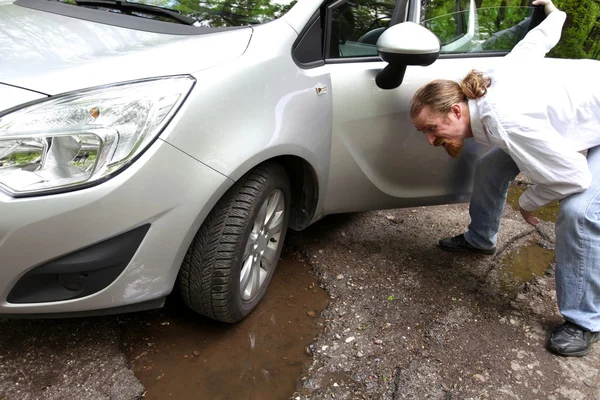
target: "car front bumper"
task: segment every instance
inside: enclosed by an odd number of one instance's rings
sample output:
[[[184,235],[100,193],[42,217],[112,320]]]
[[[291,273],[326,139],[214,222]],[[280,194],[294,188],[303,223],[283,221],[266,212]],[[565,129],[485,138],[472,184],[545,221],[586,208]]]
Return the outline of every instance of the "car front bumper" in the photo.
[[[112,179],[93,187],[61,194],[24,198],[13,198],[0,192],[0,315],[20,315],[93,312],[99,310],[116,309],[161,299],[171,292],[183,258],[191,241],[203,220],[221,196],[233,183],[230,179],[208,167],[161,140],[157,140],[137,161]],[[98,267],[105,256],[107,260],[128,246],[123,241],[131,231],[138,232],[137,239],[131,242],[137,249],[124,265],[107,282],[87,293],[75,298],[47,301],[56,297],[56,290],[49,287],[66,286],[67,292],[72,289],[73,279],[64,279],[65,267],[75,257],[87,259],[92,249],[95,259],[90,263]],[[59,263],[63,269],[53,277],[52,273],[32,286],[24,280],[40,270],[52,271]],[[86,271],[82,276],[74,269],[76,279],[88,275]],[[88,281],[93,282],[95,278],[90,275]]]

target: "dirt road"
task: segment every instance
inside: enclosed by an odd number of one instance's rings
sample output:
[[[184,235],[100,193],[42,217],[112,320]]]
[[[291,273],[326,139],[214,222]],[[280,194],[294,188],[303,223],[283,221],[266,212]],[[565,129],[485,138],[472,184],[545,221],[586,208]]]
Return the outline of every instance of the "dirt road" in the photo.
[[[271,295],[247,321],[235,326],[222,326],[168,309],[127,316],[49,321],[0,320],[0,400],[61,399],[134,399],[139,397],[190,399],[281,399],[289,396],[268,388],[289,385],[289,395],[295,399],[361,399],[600,399],[600,344],[586,358],[561,358],[548,353],[544,347],[549,328],[562,321],[555,304],[552,224],[547,222],[539,232],[524,223],[519,214],[508,206],[503,219],[497,255],[491,257],[443,253],[436,246],[437,239],[462,232],[468,223],[467,205],[446,206],[395,210],[329,217],[303,232],[288,234],[287,252]],[[320,306],[309,303],[314,296]],[[178,391],[187,383],[190,390]]]

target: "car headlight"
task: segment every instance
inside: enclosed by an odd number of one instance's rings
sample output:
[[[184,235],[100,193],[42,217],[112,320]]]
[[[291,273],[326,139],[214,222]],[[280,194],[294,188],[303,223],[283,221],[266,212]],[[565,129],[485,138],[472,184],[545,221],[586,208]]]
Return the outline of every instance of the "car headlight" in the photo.
[[[85,90],[52,97],[23,107],[0,117],[0,187],[14,196],[30,195],[78,188],[91,185],[109,177],[129,164],[151,144],[178,109],[196,81],[190,76],[175,76]]]

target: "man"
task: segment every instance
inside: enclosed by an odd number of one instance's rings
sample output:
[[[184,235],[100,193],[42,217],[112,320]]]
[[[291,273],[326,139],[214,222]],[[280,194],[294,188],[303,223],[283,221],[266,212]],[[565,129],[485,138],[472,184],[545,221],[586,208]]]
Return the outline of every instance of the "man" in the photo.
[[[525,221],[534,226],[539,222],[533,213],[537,208],[554,200],[561,200],[559,214],[556,224],[556,281],[558,305],[566,322],[554,329],[548,342],[548,348],[555,353],[566,356],[582,356],[588,353],[592,344],[600,338],[600,146],[600,62],[592,60],[555,60],[543,58],[558,42],[566,14],[556,8],[550,0],[537,0],[532,4],[543,6],[547,17],[542,23],[528,33],[507,56],[499,60],[495,68],[485,73],[472,70],[460,84],[447,80],[436,80],[424,86],[415,94],[411,108],[411,117],[416,128],[425,133],[430,144],[444,147],[451,156],[456,157],[460,154],[464,140],[470,138],[495,147],[477,161],[473,194],[469,210],[471,222],[466,233],[439,241],[440,247],[448,251],[464,251],[494,255],[500,221],[506,199],[509,182],[521,172],[536,182],[520,196],[520,211]]]

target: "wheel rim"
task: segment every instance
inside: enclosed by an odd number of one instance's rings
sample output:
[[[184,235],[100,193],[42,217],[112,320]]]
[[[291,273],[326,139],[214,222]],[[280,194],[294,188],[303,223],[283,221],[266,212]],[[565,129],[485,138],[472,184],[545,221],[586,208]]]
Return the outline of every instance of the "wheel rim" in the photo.
[[[241,296],[244,301],[250,300],[257,295],[263,287],[267,278],[271,274],[275,267],[277,262],[276,258],[278,249],[280,245],[280,239],[283,232],[285,213],[285,200],[283,192],[277,188],[269,196],[260,207],[259,211],[254,221],[253,227],[246,245],[240,277],[240,290]]]

